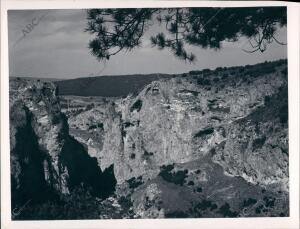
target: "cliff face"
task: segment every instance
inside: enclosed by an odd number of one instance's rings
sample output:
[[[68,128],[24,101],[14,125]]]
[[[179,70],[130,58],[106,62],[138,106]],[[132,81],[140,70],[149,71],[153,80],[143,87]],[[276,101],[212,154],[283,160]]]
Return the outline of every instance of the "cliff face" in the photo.
[[[248,216],[287,216],[289,211],[288,206],[288,102],[287,65],[285,60],[251,66],[222,69],[197,71],[151,82],[136,94],[121,98],[85,97],[69,96],[57,97],[55,86],[51,83],[34,82],[23,80],[11,80],[10,85],[10,123],[12,183],[13,201],[17,206],[32,198],[38,201],[43,201],[44,192],[68,195],[76,186],[83,185],[91,188],[92,195],[106,200],[96,201],[101,218],[121,217],[138,218],[179,217],[225,217]],[[116,212],[111,215],[102,212]]]
[[[281,61],[252,66],[194,72],[167,79],[160,79],[149,84],[137,95],[131,95],[121,99],[85,99],[78,97],[70,98],[73,108],[66,110],[72,135],[86,147],[91,157],[95,157],[102,170],[114,164],[114,172],[117,182],[117,196],[125,196],[131,199],[136,217],[154,218],[161,217],[224,217],[247,216],[275,216],[288,214],[288,116],[287,71],[286,62]],[[82,110],[77,107],[81,103]]]
[[[97,195],[104,196],[114,190],[114,178],[112,169],[113,165],[103,173],[102,172],[94,159],[90,158],[83,146],[69,135],[67,119],[60,109],[59,101],[56,95],[56,87],[51,83],[15,79],[10,82],[10,130],[11,164],[12,196],[12,202],[13,206],[18,206],[30,200],[32,202],[41,201],[50,196],[58,194],[69,194],[73,187],[81,183],[93,186]],[[110,178],[112,181],[109,188],[102,182]]]
[[[12,178],[16,189],[25,190],[21,186],[33,178],[38,177],[37,185],[45,186],[50,185],[56,190],[62,193],[69,193],[69,189],[67,184],[67,180],[69,176],[67,168],[59,162],[59,155],[62,149],[63,143],[62,139],[64,138],[66,125],[63,115],[60,111],[59,103],[55,94],[55,86],[49,83],[36,83],[32,84],[27,81],[17,80],[10,82],[10,130],[11,152]],[[29,177],[23,176],[26,170]],[[28,185],[28,189],[34,189]],[[35,186],[35,182],[32,182],[33,186]]]
[[[286,64],[280,64],[265,74],[258,71],[253,75],[241,76],[237,73],[213,72],[206,76],[196,74],[153,82],[147,86],[136,96],[129,96],[125,99],[120,99],[100,105],[69,118],[70,126],[91,133],[97,133],[99,137],[81,139],[89,148],[92,155],[97,157],[99,165],[104,169],[114,163],[114,170],[119,184],[133,177],[140,177],[153,178],[158,174],[162,165],[177,163],[184,163],[202,158],[211,153],[213,162],[221,165],[228,175],[242,177],[248,182],[264,186],[273,184],[284,190],[288,190],[288,146],[287,117],[283,117],[287,114],[287,76],[285,72]],[[101,128],[88,128],[101,122]],[[101,142],[101,146],[94,145],[98,138]],[[271,68],[266,64],[265,68]],[[76,136],[80,139],[80,134]]]

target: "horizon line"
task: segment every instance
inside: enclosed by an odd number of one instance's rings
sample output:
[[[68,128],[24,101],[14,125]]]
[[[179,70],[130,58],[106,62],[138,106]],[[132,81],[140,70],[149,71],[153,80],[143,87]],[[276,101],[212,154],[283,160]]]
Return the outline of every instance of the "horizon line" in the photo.
[[[131,76],[138,75],[142,76],[155,75],[179,75],[191,72],[192,71],[202,71],[206,69],[213,71],[220,67],[217,67],[213,69],[211,68],[204,68],[197,70],[192,70],[187,72],[177,73],[141,73],[121,74],[103,75],[83,76],[82,76],[71,78],[66,77],[66,78],[47,77],[28,76],[17,76],[9,75],[9,78],[25,78],[40,79],[42,80],[43,79],[47,80],[48,79],[59,81],[68,80],[72,80],[86,78],[106,77],[123,76]],[[253,66],[259,64],[271,62],[275,62],[283,60],[288,60],[288,58],[279,58],[281,59],[272,60],[268,61],[268,60],[262,62],[258,62],[254,64],[239,65],[223,66],[221,68],[243,67],[247,66]]]

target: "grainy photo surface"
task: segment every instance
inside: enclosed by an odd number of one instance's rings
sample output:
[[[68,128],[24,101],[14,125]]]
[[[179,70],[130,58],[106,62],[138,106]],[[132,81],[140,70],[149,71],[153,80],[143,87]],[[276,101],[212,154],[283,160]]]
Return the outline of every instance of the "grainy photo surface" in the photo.
[[[133,8],[74,10],[8,10],[9,66],[10,81],[9,86],[11,193],[11,216],[13,220],[118,219],[261,217],[289,217],[289,179],[287,39],[286,30],[287,16],[286,7],[195,8]]]

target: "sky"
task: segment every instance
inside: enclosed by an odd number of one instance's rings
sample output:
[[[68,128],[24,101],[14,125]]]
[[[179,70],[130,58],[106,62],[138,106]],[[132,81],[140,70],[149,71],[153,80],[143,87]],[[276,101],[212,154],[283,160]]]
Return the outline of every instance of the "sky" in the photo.
[[[88,43],[94,36],[84,31],[87,22],[86,17],[86,10],[12,10],[8,12],[9,63],[9,73],[11,76],[66,79],[106,75],[146,74],[153,73],[182,73],[194,70],[200,70],[206,68],[215,69],[216,67],[233,66],[252,64],[280,59],[287,58],[287,46],[278,44],[273,42],[264,53],[258,52],[250,54],[242,50],[251,48],[248,41],[242,38],[237,42],[224,42],[221,50],[217,51],[209,49],[203,49],[199,47],[187,47],[196,55],[197,59],[193,64],[177,59],[169,50],[160,50],[151,47],[149,39],[151,33],[156,31],[159,27],[155,26],[146,33],[142,41],[142,47],[137,48],[130,52],[122,52],[105,62],[99,62],[90,52],[88,48]],[[277,32],[277,39],[283,42],[287,40],[286,28],[284,27]],[[28,24],[34,25],[29,29]]]

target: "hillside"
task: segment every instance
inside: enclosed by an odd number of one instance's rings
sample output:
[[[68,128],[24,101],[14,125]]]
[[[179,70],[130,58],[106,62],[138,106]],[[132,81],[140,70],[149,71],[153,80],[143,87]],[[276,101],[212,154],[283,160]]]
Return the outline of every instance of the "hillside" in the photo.
[[[50,183],[50,189],[62,195],[58,200],[35,201],[30,206],[30,212],[15,218],[20,219],[39,219],[44,218],[57,219],[158,218],[263,217],[271,216],[276,217],[289,216],[289,157],[288,134],[288,84],[286,60],[248,66],[227,68],[207,69],[155,80],[144,85],[140,84],[122,91],[124,97],[119,97],[115,92],[105,97],[84,97],[72,95],[57,97],[55,85],[38,82],[11,82],[11,139],[14,168],[13,176],[17,184],[22,180],[21,173],[31,174],[38,170],[41,182],[47,171],[53,171],[53,179],[46,179],[45,183]],[[28,143],[18,140],[16,132],[25,135],[24,126],[30,127],[28,131],[35,137],[34,154],[38,159],[34,167],[28,167]],[[18,196],[28,184],[24,186],[16,186],[13,190],[14,195]],[[28,110],[27,121],[21,122],[24,111]],[[42,162],[45,154],[52,159],[46,161],[46,167]],[[56,183],[65,184],[63,189],[57,187]],[[85,81],[90,79],[79,79],[81,83]],[[66,177],[65,182],[57,182]],[[114,80],[108,82],[111,86]],[[115,91],[122,84],[116,86]]]
[[[52,80],[57,86],[59,95],[89,96],[116,97],[125,97],[130,94],[137,94],[147,85],[154,81],[161,79],[169,79],[175,77],[182,76],[180,77],[192,76],[200,79],[196,82],[200,85],[210,86],[211,84],[218,83],[218,81],[212,81],[213,76],[222,74],[221,78],[225,79],[227,76],[232,75],[239,78],[251,77],[257,75],[272,72],[277,63],[285,62],[283,60],[272,62],[268,62],[252,65],[232,67],[220,67],[213,70],[209,69],[205,69],[197,71],[190,71],[189,73],[179,74],[163,74],[133,75],[120,75],[104,76],[80,78],[65,80],[60,80],[58,81]]]
[[[109,76],[90,77],[84,78],[80,78],[68,80],[58,81],[55,82],[58,88],[59,95],[65,95],[88,96],[118,97],[125,96],[131,93],[137,94],[143,87],[153,81],[158,80],[164,78],[169,78],[173,75],[161,74],[150,74],[148,75],[131,75]]]
[[[24,76],[20,77],[14,76],[10,76],[10,80],[18,80],[22,79],[31,80],[37,81],[48,82],[57,82],[61,80],[63,79],[55,78],[35,77],[31,77],[27,76],[29,77]]]

